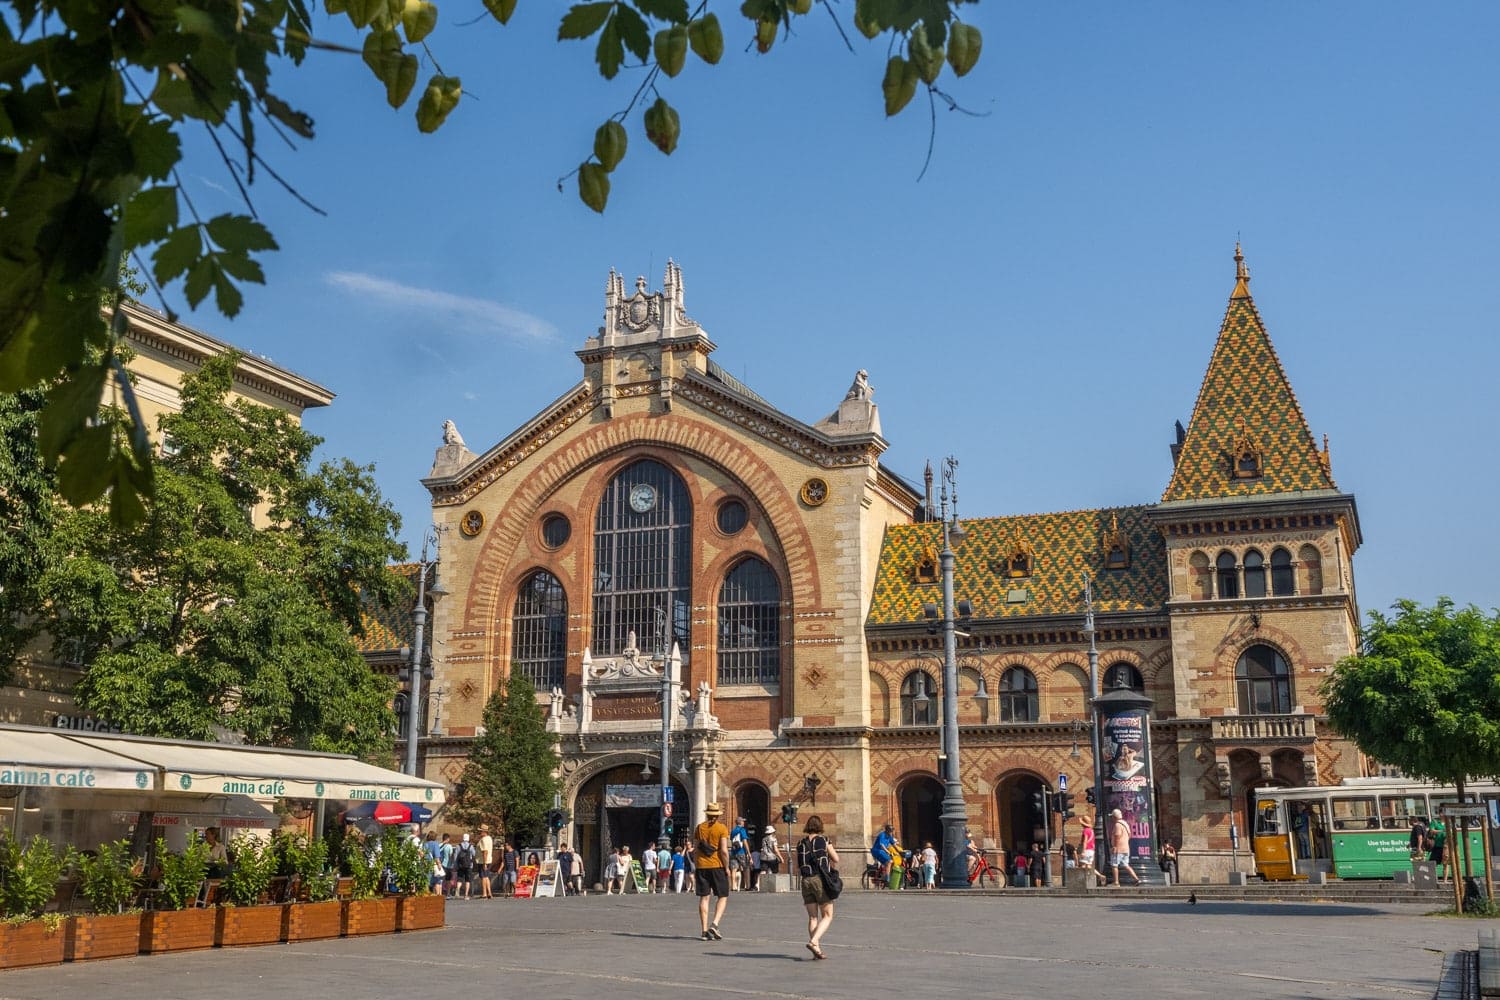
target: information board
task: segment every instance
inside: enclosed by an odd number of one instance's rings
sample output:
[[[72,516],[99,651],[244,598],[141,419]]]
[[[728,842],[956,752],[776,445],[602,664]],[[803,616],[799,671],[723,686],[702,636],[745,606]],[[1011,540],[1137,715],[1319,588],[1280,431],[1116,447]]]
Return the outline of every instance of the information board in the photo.
[[[559,863],[555,860],[547,860],[542,863],[537,873],[535,886],[532,894],[533,898],[556,897],[559,875]]]

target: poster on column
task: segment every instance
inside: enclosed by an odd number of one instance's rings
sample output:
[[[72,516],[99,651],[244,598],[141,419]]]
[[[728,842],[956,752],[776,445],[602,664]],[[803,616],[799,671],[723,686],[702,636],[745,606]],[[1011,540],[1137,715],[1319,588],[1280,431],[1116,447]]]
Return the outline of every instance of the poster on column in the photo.
[[[516,884],[513,895],[517,898],[530,898],[533,894],[538,872],[538,865],[523,865],[518,868]]]
[[[536,883],[532,894],[533,898],[553,897],[557,896],[558,874],[559,866],[557,860],[547,860],[542,863],[536,877]]]
[[[1117,808],[1129,829],[1129,857],[1133,867],[1152,862],[1155,852],[1155,839],[1153,827],[1153,791],[1145,712],[1133,710],[1103,717],[1100,749],[1106,762],[1103,782],[1106,818]],[[1105,854],[1114,853],[1113,837],[1106,837]],[[1105,828],[1107,836],[1113,828],[1106,822]]]

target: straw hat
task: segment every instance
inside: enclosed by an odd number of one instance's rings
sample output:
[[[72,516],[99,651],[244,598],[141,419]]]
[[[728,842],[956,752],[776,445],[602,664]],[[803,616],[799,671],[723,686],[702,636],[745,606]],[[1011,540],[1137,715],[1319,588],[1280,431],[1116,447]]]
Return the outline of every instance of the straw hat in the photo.
[[[709,817],[717,817],[721,816],[723,811],[721,806],[715,802],[710,802],[705,809],[705,815]]]

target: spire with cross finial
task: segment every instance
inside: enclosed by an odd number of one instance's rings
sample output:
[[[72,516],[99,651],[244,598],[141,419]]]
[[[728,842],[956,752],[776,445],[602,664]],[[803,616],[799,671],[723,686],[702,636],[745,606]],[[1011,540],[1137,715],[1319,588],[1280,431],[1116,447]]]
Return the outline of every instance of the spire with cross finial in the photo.
[[[1237,239],[1235,249],[1234,259],[1236,263],[1236,282],[1231,299],[1250,298],[1248,284],[1250,277],[1240,243]]]

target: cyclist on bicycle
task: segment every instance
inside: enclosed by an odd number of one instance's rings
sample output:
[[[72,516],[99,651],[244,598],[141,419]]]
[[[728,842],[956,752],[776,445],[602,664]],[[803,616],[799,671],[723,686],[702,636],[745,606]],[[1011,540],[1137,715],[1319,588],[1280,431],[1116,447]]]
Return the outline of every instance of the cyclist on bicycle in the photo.
[[[978,866],[982,855],[973,838],[970,830],[965,828],[965,852],[967,860],[969,877],[972,878]]]
[[[888,880],[892,861],[893,851],[899,850],[899,844],[894,834],[894,825],[887,823],[875,837],[871,848],[870,853],[880,867],[882,884]]]

